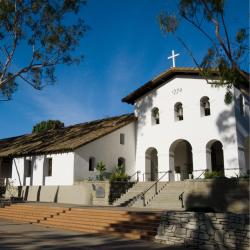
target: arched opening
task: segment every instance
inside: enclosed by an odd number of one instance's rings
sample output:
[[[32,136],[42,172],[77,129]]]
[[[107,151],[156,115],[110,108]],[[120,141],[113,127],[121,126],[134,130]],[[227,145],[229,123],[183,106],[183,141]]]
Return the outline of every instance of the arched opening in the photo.
[[[145,181],[156,181],[158,178],[158,153],[156,149],[154,148],[149,148],[146,150],[145,157],[145,178],[144,176]]]
[[[179,102],[175,104],[174,109],[174,115],[175,121],[179,121],[183,120],[184,116],[183,115],[183,107],[182,103]]]
[[[169,150],[169,164],[171,172],[170,179],[170,180],[181,181],[187,179],[192,178],[193,168],[192,145],[188,141],[181,139],[179,139],[172,143]]]
[[[151,117],[152,125],[160,124],[160,119],[159,108],[156,107],[152,109],[151,113]]]
[[[211,112],[210,109],[210,102],[208,97],[206,96],[205,96],[201,98],[200,103],[200,111],[201,117],[206,116],[210,116]]]
[[[207,143],[206,149],[207,155],[207,169],[211,171],[215,171],[224,174],[224,161],[223,150],[223,146],[221,142],[217,140],[211,140],[211,141]]]
[[[95,169],[95,157],[90,157],[89,160],[89,171],[94,171]]]
[[[118,165],[119,167],[122,166],[125,168],[125,158],[121,157],[119,157],[118,160]]]

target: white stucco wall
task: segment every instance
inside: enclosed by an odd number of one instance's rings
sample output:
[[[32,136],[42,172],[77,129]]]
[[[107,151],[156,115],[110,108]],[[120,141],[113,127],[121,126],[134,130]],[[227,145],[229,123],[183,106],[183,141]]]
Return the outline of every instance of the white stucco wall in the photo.
[[[35,186],[42,185],[73,185],[73,174],[74,154],[72,152],[68,153],[54,154],[43,156],[45,155],[38,156],[26,157],[32,161],[32,166],[31,177],[25,177],[25,157],[15,158],[13,159],[12,168],[12,180],[14,185],[17,186],[25,185],[27,186],[31,185]],[[47,167],[46,163],[45,158],[52,158],[52,176],[45,176],[46,171]]]
[[[198,170],[206,169],[206,146],[209,141],[214,140],[219,140],[223,145],[225,174],[228,176],[234,176],[239,171],[234,169],[239,167],[238,162],[238,156],[234,108],[234,104],[228,105],[224,104],[225,89],[212,87],[205,80],[197,78],[187,78],[177,77],[166,83],[137,100],[135,104],[135,113],[138,117],[137,143],[136,160],[136,169],[145,173],[145,153],[148,148],[153,147],[157,149],[158,153],[158,171],[163,172],[169,170],[169,151],[171,144],[177,140],[182,139],[186,140],[192,145],[194,178],[202,172]],[[201,117],[200,110],[200,99],[204,96],[209,96],[211,115]],[[184,120],[180,121],[175,121],[174,116],[174,105],[178,102],[182,102],[184,113]],[[156,125],[151,125],[151,109],[158,106],[160,113],[160,124]]]
[[[77,181],[85,180],[89,178],[95,179],[98,174],[97,170],[93,171],[89,171],[89,157],[95,157],[95,166],[99,161],[103,161],[106,166],[106,172],[112,172],[118,161],[118,158],[121,157],[125,158],[126,172],[130,175],[134,174],[135,170],[135,122],[131,122],[131,123],[109,134],[94,141],[75,150],[74,167],[74,180]],[[123,145],[120,144],[120,135],[121,133],[125,134],[125,144]]]
[[[237,122],[236,123],[237,133],[238,151],[239,159],[239,163],[243,175],[250,171],[249,161],[249,142],[250,144],[249,135],[249,131],[250,109],[250,99],[249,95],[242,93],[237,89],[235,88],[234,94],[235,106],[235,114]],[[242,95],[243,99],[243,112],[241,111],[240,106],[241,106],[240,101],[240,95]]]

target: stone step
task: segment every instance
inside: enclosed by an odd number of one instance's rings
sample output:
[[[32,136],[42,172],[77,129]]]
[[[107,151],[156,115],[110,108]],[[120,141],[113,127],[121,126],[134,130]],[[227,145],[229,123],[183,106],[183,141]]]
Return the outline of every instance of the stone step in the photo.
[[[72,223],[65,225],[65,222],[63,221],[41,221],[39,224],[47,225],[52,226],[60,227],[64,227],[65,229],[72,230],[79,229],[76,231],[81,230],[85,230],[87,233],[90,229],[91,232],[93,230],[97,232],[124,232],[136,234],[140,234],[142,231],[145,232],[147,233],[145,234],[156,234],[157,230],[157,228],[154,228],[146,231],[144,228],[137,228],[134,226],[130,226],[130,228],[127,224],[126,226],[122,225],[112,225],[112,226],[105,224],[107,225],[98,225],[91,224],[93,225],[84,224],[80,224]]]
[[[145,223],[145,221],[138,222],[126,221],[127,222],[122,221],[104,220],[94,220],[96,221],[86,219],[84,220],[79,219],[73,220],[69,218],[65,217],[63,218],[60,216],[58,216],[53,218],[49,218],[46,220],[48,223],[57,224],[62,224],[74,226],[83,226],[90,227],[90,229],[93,225],[96,227],[121,227],[129,229],[130,228],[139,229],[143,228],[145,230],[149,231],[153,230],[153,231],[157,230],[159,223],[160,222],[149,222]]]
[[[147,239],[152,238],[156,235],[158,226],[160,223],[161,213],[157,212],[145,211],[146,212],[107,209],[79,208],[67,208],[61,207],[56,209],[48,206],[44,206],[42,211],[40,205],[24,206],[19,205],[15,206],[12,206],[0,209],[0,218],[9,219],[15,221],[20,221],[48,227],[63,228],[61,229],[68,230],[88,233],[105,234],[109,234],[132,239]]]

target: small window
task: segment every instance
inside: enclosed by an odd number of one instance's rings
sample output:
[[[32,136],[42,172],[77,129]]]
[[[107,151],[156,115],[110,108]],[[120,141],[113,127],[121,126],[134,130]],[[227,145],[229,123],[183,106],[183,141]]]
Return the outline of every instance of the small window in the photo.
[[[125,134],[121,133],[120,136],[120,144],[123,145],[125,144]]]
[[[175,117],[175,121],[179,121],[183,120],[184,116],[183,118],[183,108],[182,103],[178,102],[179,103],[176,103],[174,107]]]
[[[46,176],[52,176],[52,158],[46,158],[47,160],[47,171]]]
[[[152,125],[160,124],[160,121],[159,108],[156,107],[152,109],[151,114],[152,121]]]
[[[26,177],[31,177],[32,167],[32,161],[30,160],[26,160],[25,164],[26,162]]]
[[[89,160],[89,171],[94,171],[95,167],[95,158],[94,157],[90,157]]]
[[[122,166],[125,167],[125,159],[123,157],[119,157],[118,160],[118,166]]]
[[[210,116],[211,112],[210,111],[210,105],[209,98],[207,97],[202,97],[200,101],[200,110],[202,118],[204,116]]]

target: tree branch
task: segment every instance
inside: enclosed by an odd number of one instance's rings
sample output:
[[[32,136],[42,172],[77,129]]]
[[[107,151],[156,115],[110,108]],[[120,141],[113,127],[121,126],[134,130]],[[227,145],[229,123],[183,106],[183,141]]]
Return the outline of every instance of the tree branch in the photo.
[[[224,42],[219,32],[220,28],[218,20],[217,20],[212,17],[213,15],[212,11],[209,8],[207,4],[206,0],[201,0],[201,1],[203,4],[208,15],[209,16],[211,17],[211,21],[214,23],[215,27],[215,33],[218,40],[220,44],[227,56],[232,65],[232,69],[233,69],[237,70],[242,77],[249,82],[249,76],[243,71],[242,71],[234,60],[232,56],[226,47]]]
[[[231,48],[230,44],[229,37],[226,26],[224,18],[224,14],[222,13],[221,12],[221,17],[224,31],[226,36],[227,45],[228,49],[230,55],[232,55]]]
[[[213,45],[217,52],[217,46],[215,42],[209,34],[202,29],[200,25],[198,25],[193,21],[190,19],[186,17],[183,17],[185,20],[189,22],[194,26],[208,39]]]

